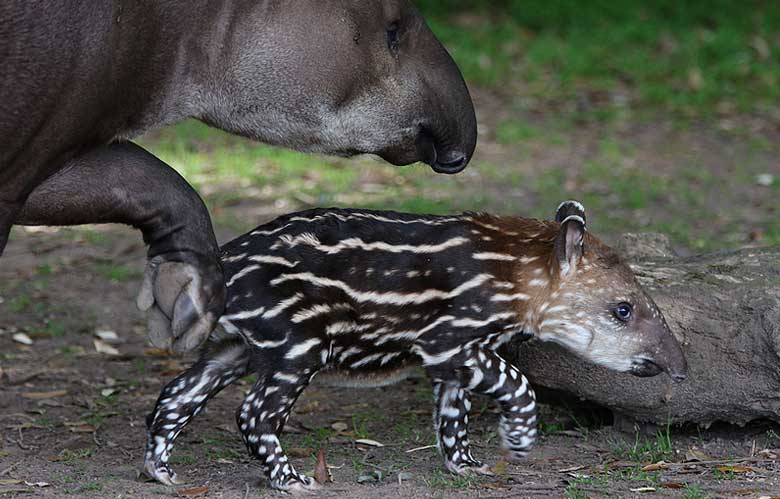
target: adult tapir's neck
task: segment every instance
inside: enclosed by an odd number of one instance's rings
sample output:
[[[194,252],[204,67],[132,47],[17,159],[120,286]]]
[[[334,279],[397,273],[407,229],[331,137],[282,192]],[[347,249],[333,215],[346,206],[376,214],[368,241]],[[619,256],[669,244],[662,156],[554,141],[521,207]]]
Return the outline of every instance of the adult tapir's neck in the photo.
[[[114,85],[117,111],[113,119],[123,120],[118,128],[120,137],[126,138],[189,118],[202,118],[209,108],[214,107],[215,88],[224,84],[225,71],[231,62],[231,50],[235,42],[235,26],[242,16],[241,3],[227,0],[175,0],[166,2],[115,2],[111,47],[111,80]],[[254,32],[256,39],[261,39],[262,33]]]

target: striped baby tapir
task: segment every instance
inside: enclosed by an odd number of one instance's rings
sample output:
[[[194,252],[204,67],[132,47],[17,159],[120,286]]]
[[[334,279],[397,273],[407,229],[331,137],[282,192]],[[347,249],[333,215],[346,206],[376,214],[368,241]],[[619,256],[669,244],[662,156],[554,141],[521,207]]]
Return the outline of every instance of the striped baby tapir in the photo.
[[[554,222],[470,213],[454,216],[431,216],[367,210],[319,209],[286,215],[224,245],[222,255],[229,294],[227,307],[198,362],[165,386],[152,413],[147,417],[148,435],[144,469],[149,476],[168,485],[176,482],[168,461],[176,437],[215,393],[251,372],[258,378],[237,410],[236,420],[250,453],[258,459],[272,487],[283,490],[306,490],[316,486],[312,479],[296,471],[281,448],[279,436],[298,396],[318,373],[353,384],[380,386],[401,379],[407,370],[421,365],[433,383],[435,432],[446,469],[453,473],[488,472],[487,466],[472,456],[467,433],[471,392],[489,395],[501,406],[499,433],[504,455],[512,460],[524,457],[537,436],[535,396],[526,378],[495,350],[517,336],[555,342],[596,363],[640,376],[653,376],[664,370],[676,380],[684,379],[687,366],[681,349],[654,303],[642,289],[628,266],[615,252],[586,231],[584,208],[571,200],[560,205]]]

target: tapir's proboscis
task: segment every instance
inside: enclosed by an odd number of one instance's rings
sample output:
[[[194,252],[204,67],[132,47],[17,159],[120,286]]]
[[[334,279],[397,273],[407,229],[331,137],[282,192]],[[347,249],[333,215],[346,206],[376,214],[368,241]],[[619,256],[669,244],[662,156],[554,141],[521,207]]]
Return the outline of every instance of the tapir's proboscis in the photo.
[[[192,188],[167,165],[127,140],[144,132],[190,118],[263,142],[305,151],[347,156],[370,152],[398,166],[422,160],[440,173],[455,173],[467,166],[476,144],[476,121],[470,96],[458,68],[408,0],[271,0],[248,2],[226,0],[112,1],[11,0],[0,4],[0,253],[5,246],[12,225],[71,225],[89,223],[124,223],[140,228],[149,247],[149,263],[137,304],[150,312],[150,331],[154,344],[187,352],[204,341],[225,306],[225,285],[216,241],[206,208]]]

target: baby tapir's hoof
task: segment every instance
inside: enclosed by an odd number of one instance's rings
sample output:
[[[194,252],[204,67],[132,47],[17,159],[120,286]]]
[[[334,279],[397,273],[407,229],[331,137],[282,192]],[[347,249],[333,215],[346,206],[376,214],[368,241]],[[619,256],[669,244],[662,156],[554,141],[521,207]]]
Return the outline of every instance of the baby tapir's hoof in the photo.
[[[280,483],[276,480],[272,480],[270,484],[271,487],[277,490],[294,495],[310,495],[314,494],[322,488],[314,479],[305,475],[297,474],[293,477],[291,477],[284,483]]]
[[[471,474],[476,475],[493,476],[494,474],[488,465],[475,460],[471,463],[467,464],[463,463],[456,465],[451,462],[445,462],[445,468],[450,472],[457,475],[467,475]]]
[[[155,463],[150,460],[145,461],[142,473],[150,479],[161,483],[170,486],[180,485],[182,482],[178,479],[176,474],[167,463]]]

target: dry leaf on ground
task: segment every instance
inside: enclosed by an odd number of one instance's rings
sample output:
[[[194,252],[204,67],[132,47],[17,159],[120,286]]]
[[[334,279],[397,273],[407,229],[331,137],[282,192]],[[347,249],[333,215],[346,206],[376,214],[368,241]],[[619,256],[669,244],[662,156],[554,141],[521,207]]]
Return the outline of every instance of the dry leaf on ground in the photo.
[[[34,400],[38,400],[49,399],[64,396],[69,392],[66,390],[54,390],[56,391],[38,392],[26,392],[21,394],[22,397],[27,399]]]
[[[95,349],[98,353],[106,354],[107,355],[116,356],[120,355],[119,350],[102,340],[98,339],[94,339],[93,342]]]
[[[746,473],[754,471],[752,468],[739,466],[719,466],[715,468],[721,472]]]
[[[659,462],[647,465],[642,468],[642,471],[647,472],[652,471],[656,471],[668,468],[668,464],[663,461],[659,461]]]
[[[320,484],[324,484],[327,482],[332,482],[332,478],[326,462],[325,456],[324,449],[320,448],[318,452],[317,459],[314,472],[314,479]]]
[[[714,460],[714,458],[700,450],[695,447],[690,447],[686,452],[685,457],[687,462],[694,461],[710,461]]]
[[[196,496],[200,496],[208,492],[209,488],[206,484],[204,486],[187,489],[178,491],[179,495],[191,497]]]

